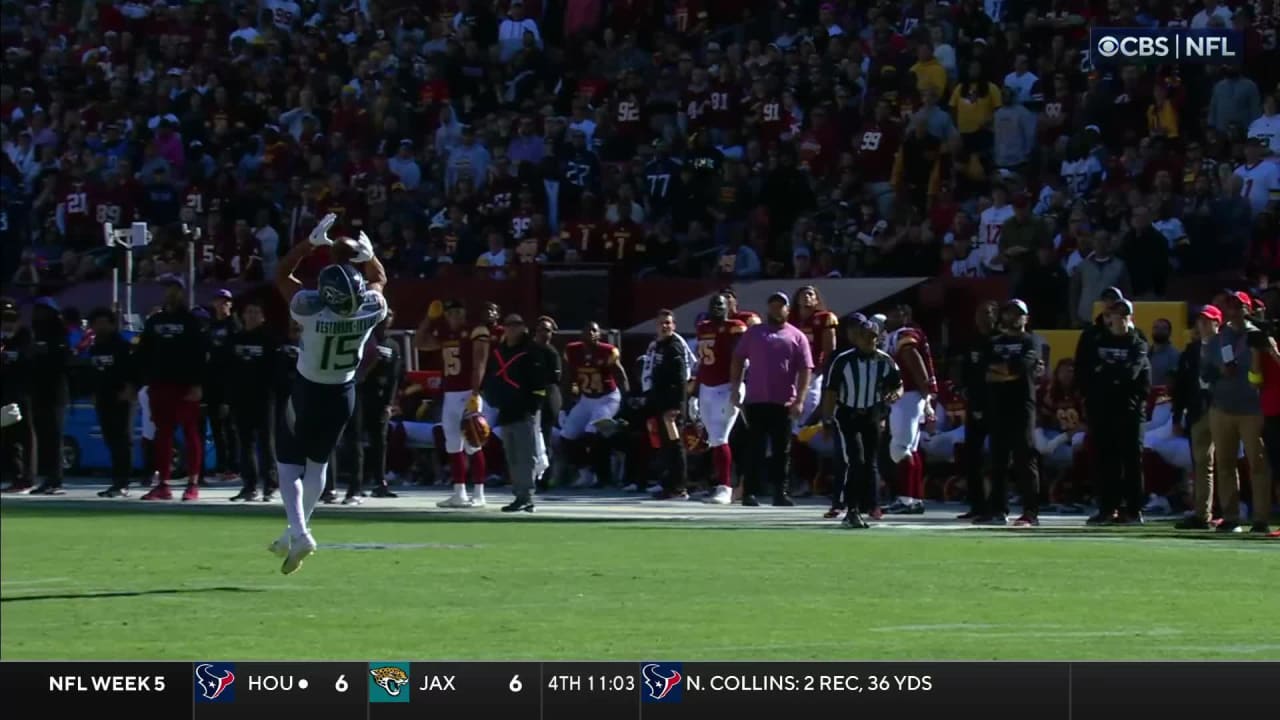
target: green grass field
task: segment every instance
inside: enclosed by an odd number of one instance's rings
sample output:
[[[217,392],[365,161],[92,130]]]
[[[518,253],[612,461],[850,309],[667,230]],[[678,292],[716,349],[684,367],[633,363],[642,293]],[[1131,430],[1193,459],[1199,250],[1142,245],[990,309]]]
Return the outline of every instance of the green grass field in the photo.
[[[322,549],[294,576],[284,577],[264,546],[280,531],[281,519],[267,515],[76,510],[5,505],[0,515],[0,657],[7,659],[509,659],[1107,659],[1280,658],[1280,542],[1200,535],[1190,540],[1166,530],[1043,533],[806,529],[738,529],[669,524],[565,522],[503,518],[464,521],[377,517],[319,517],[314,528]]]

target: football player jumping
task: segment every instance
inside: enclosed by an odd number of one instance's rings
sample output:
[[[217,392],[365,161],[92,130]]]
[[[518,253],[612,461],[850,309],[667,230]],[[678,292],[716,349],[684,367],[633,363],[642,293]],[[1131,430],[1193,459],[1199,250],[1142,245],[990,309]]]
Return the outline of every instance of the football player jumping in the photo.
[[[349,238],[330,239],[327,234],[337,217],[330,213],[320,220],[306,243],[299,243],[281,260],[274,279],[277,290],[289,305],[291,317],[302,328],[297,373],[277,433],[278,476],[288,522],[287,530],[269,546],[270,551],[283,558],[282,573],[294,573],[317,548],[308,523],[324,488],[328,463],[353,412],[355,401],[355,381],[370,335],[389,313],[382,289],[387,277],[368,237],[362,232],[357,241]],[[332,246],[334,263],[320,271],[317,290],[306,290],[293,273],[305,257],[318,248]],[[353,263],[363,265],[363,275]]]

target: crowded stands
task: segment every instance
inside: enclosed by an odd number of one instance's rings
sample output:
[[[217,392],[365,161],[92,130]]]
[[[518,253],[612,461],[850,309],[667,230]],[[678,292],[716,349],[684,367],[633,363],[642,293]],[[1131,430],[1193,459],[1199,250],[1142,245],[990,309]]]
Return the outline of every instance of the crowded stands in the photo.
[[[1089,326],[1104,290],[1114,287],[1133,302],[1166,298],[1198,275],[1243,290],[1275,310],[1272,281],[1280,281],[1280,68],[1275,59],[1280,3],[1165,0],[961,0],[957,2],[870,0],[204,0],[5,2],[2,15],[3,271],[8,295],[38,297],[111,273],[117,256],[102,247],[102,223],[147,222],[154,240],[132,263],[138,282],[186,270],[190,252],[202,281],[269,280],[279,259],[328,212],[339,215],[335,233],[368,233],[392,283],[478,267],[487,274],[518,264],[613,263],[643,274],[726,279],[910,277],[1005,278],[1010,296],[1024,299],[1036,332]],[[1244,34],[1245,62],[1239,66],[1095,66],[1086,49],[1090,27],[1234,28]],[[1077,419],[1067,417],[1055,446],[1043,439],[1042,456],[1070,456]],[[1045,372],[1050,396],[1071,379],[1057,362]],[[1164,319],[1181,340],[1196,313]],[[934,340],[940,368],[955,351]],[[1045,399],[1046,423],[1064,419]],[[1169,298],[1199,306],[1211,296]]]

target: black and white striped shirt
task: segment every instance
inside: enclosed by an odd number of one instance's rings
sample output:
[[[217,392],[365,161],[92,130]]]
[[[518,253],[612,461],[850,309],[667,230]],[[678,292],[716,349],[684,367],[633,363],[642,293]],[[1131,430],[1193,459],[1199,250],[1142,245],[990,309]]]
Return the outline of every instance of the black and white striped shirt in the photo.
[[[878,349],[868,355],[853,347],[835,357],[824,379],[823,393],[831,392],[836,396],[837,406],[858,410],[870,410],[877,407],[885,393],[901,386],[902,382],[898,367],[893,359],[885,352]]]

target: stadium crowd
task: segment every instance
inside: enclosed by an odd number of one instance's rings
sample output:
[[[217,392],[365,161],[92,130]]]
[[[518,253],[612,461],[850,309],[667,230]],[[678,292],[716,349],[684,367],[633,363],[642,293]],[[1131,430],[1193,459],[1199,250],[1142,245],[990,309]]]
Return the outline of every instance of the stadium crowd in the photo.
[[[326,212],[339,215],[335,233],[369,233],[390,278],[429,278],[461,265],[494,268],[522,263],[611,262],[652,273],[746,281],[768,278],[903,276],[1006,277],[1035,329],[1094,326],[1094,305],[1162,298],[1176,276],[1225,271],[1270,308],[1269,286],[1280,273],[1280,122],[1276,3],[1044,1],[893,2],[793,0],[445,0],[3,2],[4,80],[0,85],[0,129],[3,133],[3,275],[33,298],[109,272],[118,257],[102,248],[102,223],[148,222],[155,239],[134,265],[139,281],[182,273],[192,252],[202,279],[262,281]],[[1232,27],[1245,34],[1241,66],[1095,66],[1085,49],[1089,27]],[[1154,386],[1176,386],[1178,349],[1155,333],[1149,362]],[[917,470],[900,470],[896,505],[911,512],[923,494]],[[1259,474],[1261,426],[1239,425],[1254,476]],[[1061,456],[1066,441],[1035,437],[1041,457]],[[950,369],[960,349],[937,347],[938,366]],[[1059,393],[1071,373],[1057,363],[1050,374]],[[815,374],[835,351],[819,346]]]

